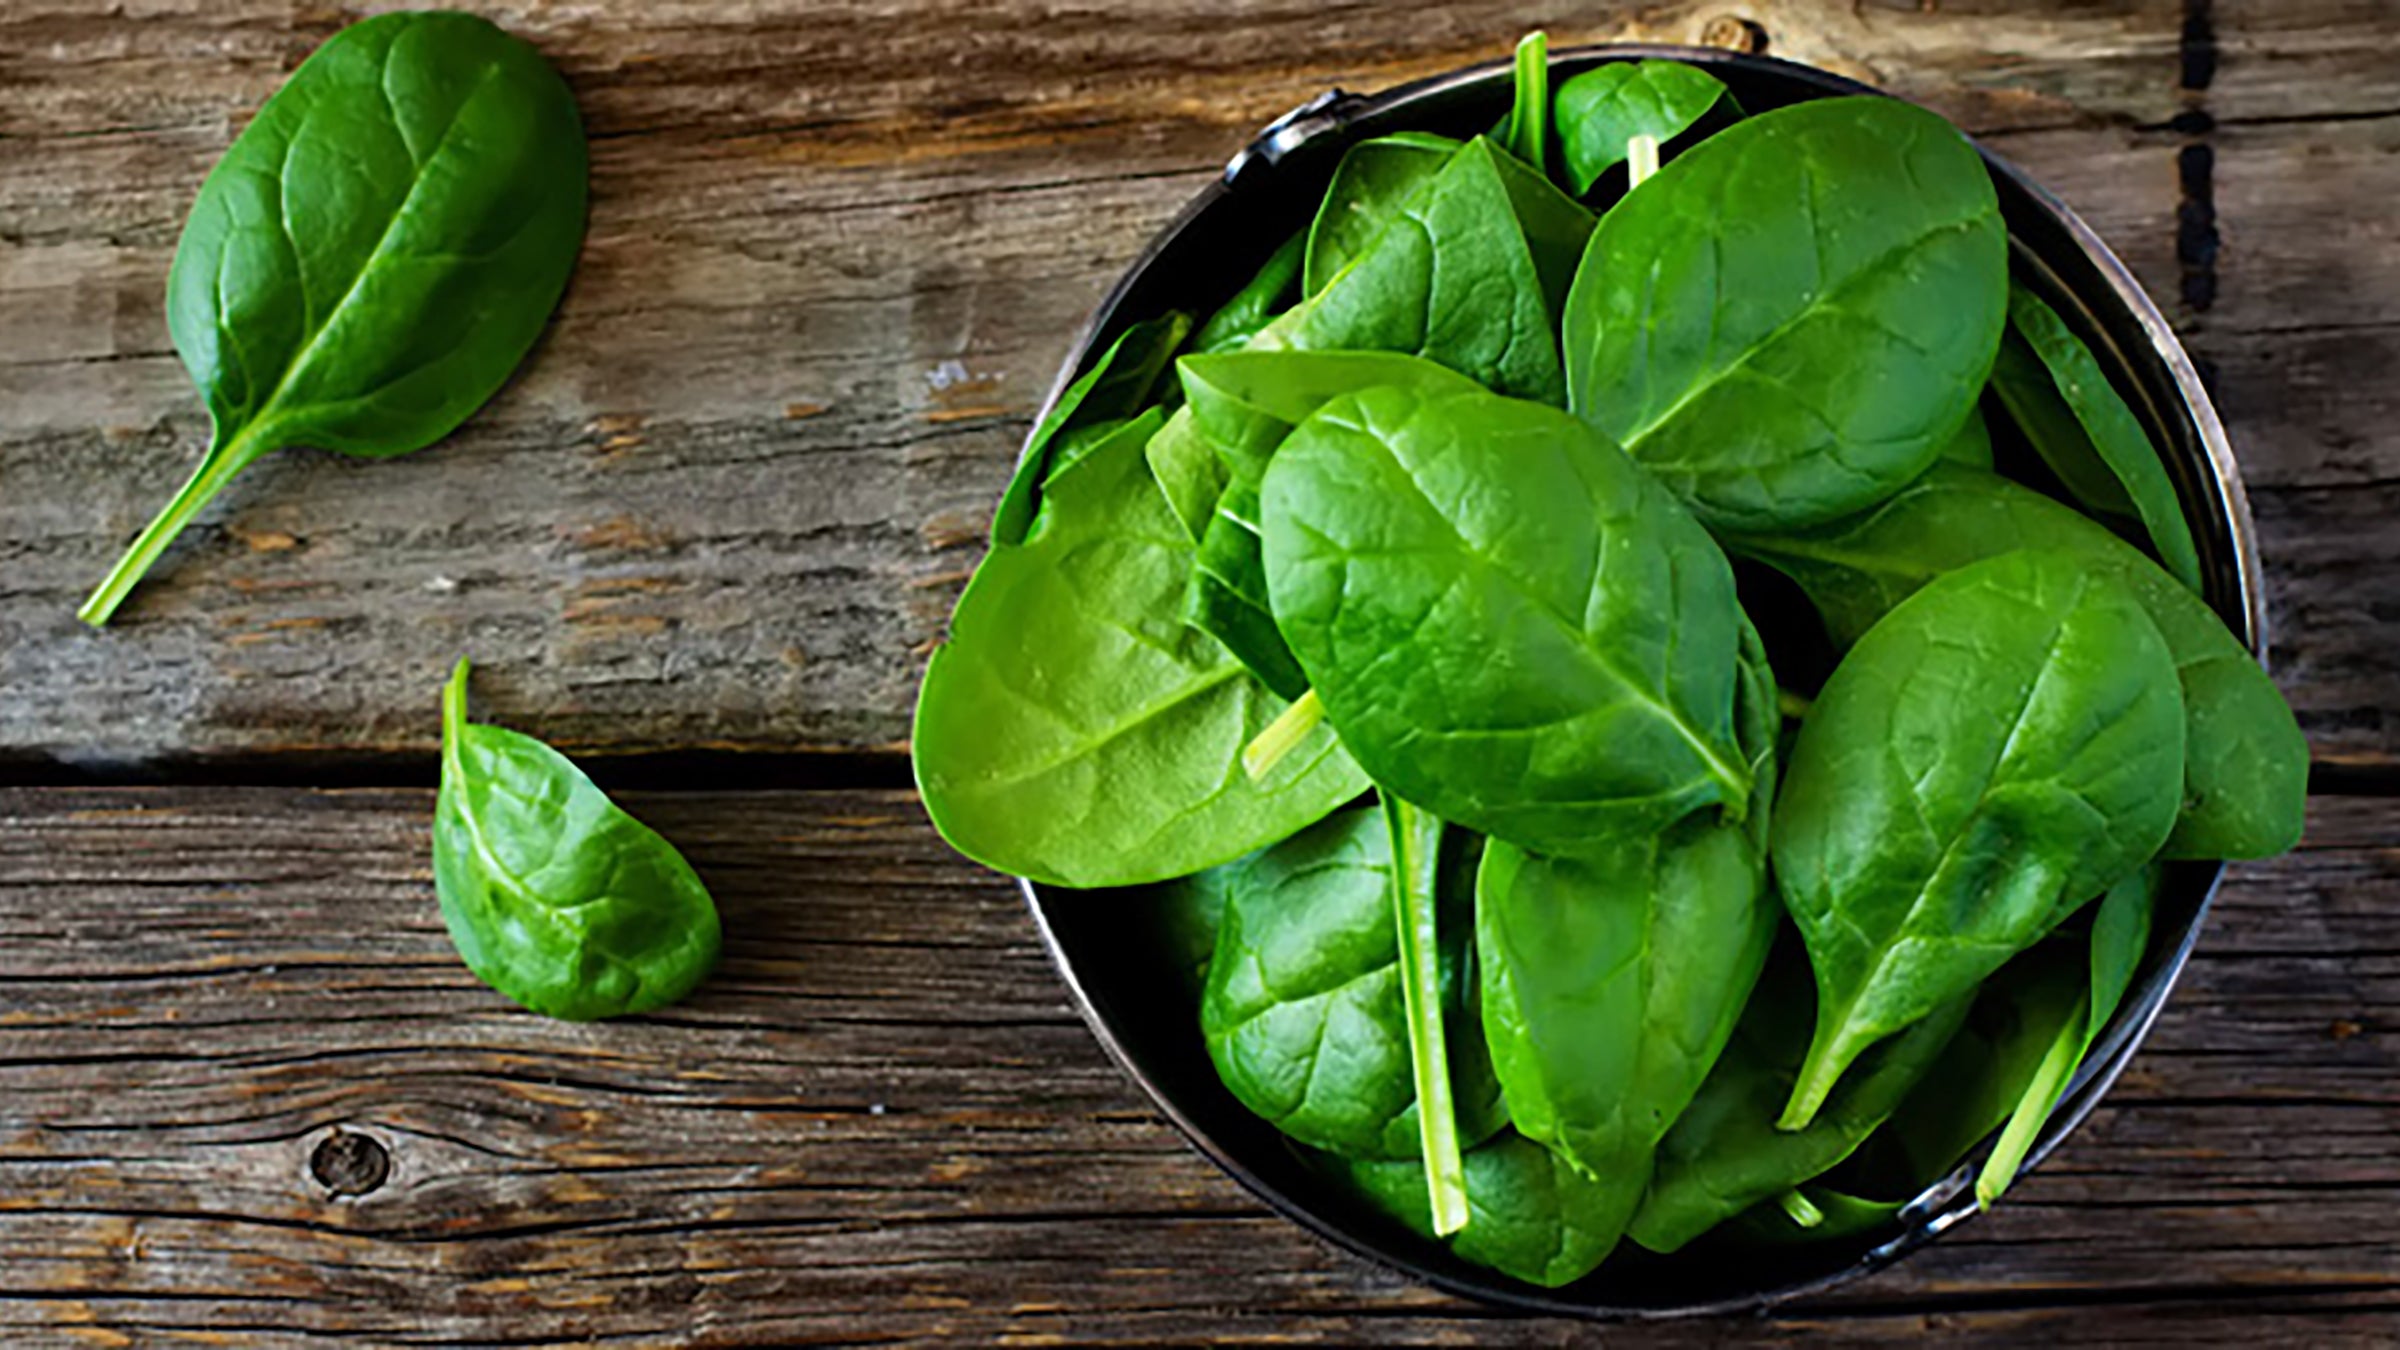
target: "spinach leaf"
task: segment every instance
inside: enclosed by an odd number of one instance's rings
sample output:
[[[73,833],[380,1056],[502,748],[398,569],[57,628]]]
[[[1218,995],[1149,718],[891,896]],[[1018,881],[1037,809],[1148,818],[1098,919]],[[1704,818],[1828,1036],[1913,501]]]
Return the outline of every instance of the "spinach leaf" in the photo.
[[[1405,131],[1360,142],[1344,153],[1310,228],[1305,249],[1303,294],[1314,297],[1343,272],[1461,148],[1460,141],[1430,133]]]
[[[1269,606],[1261,549],[1258,487],[1266,465],[1292,428],[1328,401],[1360,389],[1385,386],[1429,391],[1478,392],[1475,382],[1431,361],[1389,353],[1251,351],[1186,358],[1178,365],[1199,439],[1215,449],[1226,479],[1199,540],[1189,610],[1191,622],[1220,641],[1281,698],[1298,698],[1309,685],[1276,625]]]
[[[1520,1132],[1552,1149],[1605,1186],[1628,1189],[1627,1214],[1646,1181],[1657,1142],[1695,1094],[1727,1040],[1764,962],[1782,911],[1766,885],[1765,853],[1777,715],[1774,679],[1754,632],[1745,624],[1741,697],[1742,748],[1752,761],[1755,783],[1748,820],[1733,825],[1703,811],[1674,824],[1664,835],[1634,834],[1613,839],[1610,852],[1576,860],[1539,857],[1498,841],[1487,846],[1479,878],[1476,923],[1485,1033],[1512,1119]]]
[[[2069,556],[2018,551],[1943,576],[1902,603],[1851,648],[1807,713],[1773,821],[1773,864],[1786,905],[1806,941],[1819,986],[1817,1033],[1781,1124],[1804,1127],[1858,1053],[1973,988],[2072,909],[2156,854],[2174,823],[2183,775],[2184,712],[2168,647],[2130,590]]]
[[[1359,251],[1304,302],[1265,328],[1252,342],[1252,350],[1379,351],[1422,355],[1503,393],[1563,406],[1566,392],[1559,364],[1550,288],[1568,275],[1588,214],[1490,142],[1479,137],[1459,148],[1394,208]],[[1535,203],[1549,208],[1520,211],[1519,194]],[[1318,251],[1312,229],[1311,268]]]
[[[2051,307],[2023,285],[2011,285],[2010,331],[1993,370],[1992,389],[2026,433],[2028,441],[2079,501],[2103,514],[2139,516],[2168,572],[2196,593],[2202,586],[2196,545],[2163,461],[2130,407],[2111,385],[2090,350]]]
[[[1798,583],[1818,609],[1836,646],[1847,647],[1900,601],[1945,572],[2019,548],[2071,553],[2133,590],[2164,638],[2177,665],[2187,720],[2183,810],[2162,854],[2181,859],[2261,858],[2287,851],[2301,837],[2309,750],[2288,706],[2264,671],[2207,604],[2106,528],[2045,496],[1988,474],[1939,464],[1884,504],[1843,520],[1776,536],[1728,536],[1730,549],[1771,565]]]
[[[1493,131],[1493,138],[1517,160],[1546,175],[1550,132],[1551,101],[1549,89],[1548,39],[1545,32],[1534,31],[1522,38],[1515,51],[1512,113]]]
[[[2006,307],[2006,241],[1994,191],[1981,159],[1956,129],[1936,115],[1888,98],[1832,98],[1781,109],[1739,123],[1684,153],[1610,211],[1593,235],[1563,317],[1570,406],[1665,481],[1709,526],[1752,531],[1805,525],[1855,510],[1888,495],[1924,470],[1957,432],[1990,370]]]
[[[1622,1196],[1581,1175],[1557,1155],[1510,1130],[1465,1153],[1463,1164],[1470,1220],[1446,1242],[1459,1258],[1548,1289],[1568,1285],[1592,1271],[1613,1247],[1623,1226]],[[1376,1208],[1425,1238],[1434,1237],[1424,1173],[1412,1164],[1348,1160],[1320,1154],[1318,1161]]]
[[[1638,1244],[1656,1253],[1673,1253],[1718,1224],[1825,1172],[1854,1151],[1937,1062],[1967,1016],[1973,996],[1959,997],[1864,1053],[1805,1128],[1779,1129],[1775,1119],[1797,1076],[1807,1046],[1809,975],[1806,963],[1787,945],[1767,966],[1728,1045],[1700,1091],[1660,1143],[1649,1189],[1626,1231]]]
[[[1204,988],[1220,932],[1223,913],[1238,878],[1252,856],[1149,887],[1140,899],[1156,907],[1159,933],[1174,968],[1190,976],[1189,987],[1195,1001]]]
[[[1100,436],[1144,408],[1190,324],[1188,315],[1174,313],[1134,324],[1116,338],[1090,370],[1073,382],[1050,408],[1032,436],[994,514],[990,536],[994,545],[1021,545],[1032,525],[1042,485],[1060,468],[1079,432],[1084,437],[1080,449],[1088,451]]]
[[[1741,619],[1729,566],[1705,533],[1657,484],[1585,425],[1555,410],[1478,391],[1446,396],[1380,387],[1332,401],[1293,431],[1270,463],[1262,492],[1264,551],[1273,614],[1344,744],[1379,784],[1441,816],[1536,852],[1572,857],[1621,832],[1658,828],[1712,803],[1739,817],[1752,791],[1752,769],[1735,743],[1734,698]]]
[[[1391,838],[1381,811],[1371,807],[1340,812],[1252,859],[1231,882],[1200,1011],[1207,1049],[1226,1087],[1245,1105],[1295,1140],[1350,1156],[1416,1160],[1422,1147],[1394,902]],[[1440,935],[1441,1001],[1459,1134],[1470,1144],[1482,1141],[1506,1122],[1467,1000],[1465,896],[1445,896],[1450,912]]]
[[[618,808],[568,759],[532,736],[466,721],[468,661],[460,660],[443,694],[442,766],[433,832],[434,877],[444,923],[469,970],[491,987],[534,1012],[575,1022],[650,1011],[688,996],[715,964],[722,944],[718,913],[698,876],[678,852],[653,831]]]
[[[2096,907],[2090,944],[2089,979],[2072,1009],[2043,1044],[2047,1052],[2019,1088],[2005,1129],[1976,1178],[1978,1204],[1988,1209],[2018,1175],[2036,1137],[2063,1096],[2073,1076],[2116,1011],[2133,978],[2147,944],[2161,870],[2153,863],[2114,886]]]
[[[352,25],[325,42],[268,102],[205,180],[179,243],[168,281],[168,324],[177,348],[213,419],[212,441],[197,468],[77,613],[87,624],[103,625],[169,543],[242,468],[280,446],[306,445],[369,458],[411,453],[446,435],[493,395],[530,349],[562,294],[585,229],[588,152],[570,90],[533,48],[475,16],[432,12],[388,14]]]
[[[1240,751],[1283,707],[1210,637],[1192,630],[1177,616],[1191,573],[1193,549],[1146,470],[1141,445],[1120,436],[1076,461],[1048,482],[1034,528],[1021,545],[995,545],[960,598],[949,641],[934,653],[920,692],[914,731],[914,769],[929,815],[953,848],[991,867],[1053,884],[1090,887],[1143,884],[1213,867],[1286,837],[1363,792],[1368,782],[1330,734],[1319,732],[1263,781],[1253,782],[1240,765]]]
[[[1195,544],[1203,537],[1215,505],[1228,482],[1228,472],[1218,454],[1196,426],[1189,403],[1177,408],[1145,445],[1145,459],[1155,481],[1175,517]]]
[[[1578,195],[1588,194],[1602,175],[1626,159],[1628,143],[1636,136],[1649,135],[1662,144],[1691,128],[1721,100],[1731,104],[1731,96],[1716,78],[1688,64],[1666,60],[1612,62],[1569,79],[1556,95],[1555,118],[1570,187]]]
[[[1206,354],[1240,349],[1297,298],[1308,242],[1308,231],[1298,231],[1279,245],[1249,282],[1196,330],[1190,344],[1193,353]]]
[[[1894,1224],[1907,1201],[1866,1199],[1813,1182],[1788,1190],[1773,1200],[1755,1205],[1714,1231],[1730,1244],[1753,1246],[1783,1246],[1798,1243],[1842,1240],[1875,1233]]]

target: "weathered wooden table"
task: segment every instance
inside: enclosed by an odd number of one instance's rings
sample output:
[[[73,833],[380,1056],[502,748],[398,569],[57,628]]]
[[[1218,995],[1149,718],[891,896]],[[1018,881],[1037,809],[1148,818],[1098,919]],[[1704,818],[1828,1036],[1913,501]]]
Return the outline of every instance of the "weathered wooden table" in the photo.
[[[1500,54],[1531,25],[1565,43],[1621,37],[1745,44],[1860,75],[1934,104],[2051,183],[2130,259],[2210,371],[2246,470],[2272,580],[2278,669],[2316,746],[2319,792],[2299,854],[2235,872],[2178,997],[2107,1107],[2001,1210],[1886,1275],[1761,1322],[1681,1324],[1647,1333],[1670,1345],[1786,1337],[2393,1344],[2400,1330],[2400,363],[2400,5],[2390,0],[1848,0],[1617,4],[790,3],[618,0],[479,6],[541,45],[576,86],[594,143],[592,232],[559,320],[519,380],[444,446],[380,465],[292,452],[249,472],[103,634],[72,621],[74,604],[185,471],[207,430],[160,315],[166,262],[198,181],[251,111],[351,10],[251,0],[0,0],[0,1164],[0,1343],[348,1337],[372,1342],[1149,1338],[1556,1341],[1580,1328],[1500,1319],[1359,1265],[1270,1216],[1184,1146],[1109,1065],[1068,1008],[1011,885],[946,853],[905,788],[907,707],[1029,416],[1082,317],[1122,262],[1263,121],[1334,82],[1366,90]],[[427,868],[438,682],[465,652],[490,716],[573,749],[692,856],[726,911],[727,961],[711,985],[668,1015],[580,1028],[522,1014],[467,976],[441,933]]]

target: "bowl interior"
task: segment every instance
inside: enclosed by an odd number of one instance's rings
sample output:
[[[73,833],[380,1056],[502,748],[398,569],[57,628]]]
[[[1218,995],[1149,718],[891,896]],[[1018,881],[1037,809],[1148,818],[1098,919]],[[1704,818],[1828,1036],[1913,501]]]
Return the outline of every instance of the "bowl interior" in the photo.
[[[1708,1259],[1698,1247],[1664,1260],[1626,1243],[1593,1275],[1569,1288],[1546,1292],[1468,1264],[1350,1200],[1221,1086],[1199,1036],[1196,988],[1139,892],[1082,892],[1027,884],[1026,893],[1056,963],[1101,1042],[1199,1149],[1277,1210],[1357,1254],[1453,1292],[1524,1310],[1598,1317],[1655,1316],[1760,1306],[1885,1266],[1974,1212],[1969,1166],[1927,1189],[1888,1233],[1781,1249],[1744,1248],[1738,1259]],[[2210,601],[2254,651],[2264,644],[2249,521],[2229,452],[2188,362],[2155,309],[2108,250],[2055,199],[1987,151],[2011,239],[2013,269],[2078,328],[2160,446],[2197,539]],[[1339,100],[1202,194],[1126,273],[1068,361],[1063,386],[1126,324],[1176,307],[1205,315],[1241,285],[1282,239],[1308,223],[1343,149],[1359,140],[1405,128],[1465,136],[1488,130],[1509,108],[1512,76],[1503,61],[1362,100]],[[2127,998],[2030,1156],[2037,1162],[2091,1110],[2147,1032],[2196,939],[2222,867],[2174,864],[2158,901],[2151,949]],[[1662,55],[1707,66],[1751,114],[1813,98],[1872,91],[1821,71],[1768,59],[1686,49],[1616,47],[1557,52],[1553,83],[1604,62]]]

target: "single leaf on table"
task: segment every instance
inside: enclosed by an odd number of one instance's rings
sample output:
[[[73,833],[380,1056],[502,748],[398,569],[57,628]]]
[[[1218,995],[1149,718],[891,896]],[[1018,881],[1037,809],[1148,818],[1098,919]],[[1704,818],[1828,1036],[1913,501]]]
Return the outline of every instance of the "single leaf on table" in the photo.
[[[1566,80],[1557,92],[1554,116],[1570,187],[1577,195],[1587,194],[1602,175],[1626,159],[1629,141],[1644,134],[1663,144],[1692,127],[1721,101],[1733,101],[1720,80],[1694,66],[1671,60],[1614,61]]]
[[[1345,745],[1378,783],[1442,817],[1536,852],[1572,857],[1625,831],[1657,829],[1712,804],[1740,816],[1754,780],[1735,733],[1735,690],[1742,619],[1729,566],[1705,532],[1651,479],[1587,426],[1553,408],[1479,392],[1441,396],[1380,387],[1332,401],[1293,431],[1270,462],[1262,494],[1264,554],[1273,614]]]
[[[2049,305],[2023,285],[2011,285],[2010,330],[1993,371],[1992,387],[2037,452],[2079,501],[2094,511],[2139,518],[2167,571],[2196,593],[2203,587],[2195,541],[2165,463],[2137,417],[2109,381],[2092,352]]]
[[[1173,353],[1182,342],[1190,322],[1188,315],[1173,313],[1132,325],[1112,342],[1092,368],[1067,387],[1037,425],[995,512],[990,535],[994,544],[1021,544],[1032,526],[1043,485],[1069,456],[1067,451],[1080,433],[1085,437],[1081,449],[1089,450],[1092,436],[1141,412],[1150,402]]]
[[[1053,884],[1087,887],[1134,885],[1180,876],[1234,859],[1288,836],[1362,793],[1368,782],[1328,732],[1317,733],[1262,781],[1253,782],[1240,765],[1240,752],[1285,706],[1215,641],[1179,618],[1192,569],[1193,548],[1147,471],[1141,445],[1115,437],[1050,480],[1034,528],[1021,545],[995,545],[959,600],[948,641],[934,652],[921,688],[914,728],[914,770],[928,813],[953,847],[989,867]]]
[[[1859,97],[1813,101],[1744,120],[1683,153],[1610,211],[1593,234],[1565,310],[1562,342],[1571,407],[1662,480],[1711,527],[1754,531],[1810,524],[1867,506],[1918,476],[1958,432],[1990,370],[2006,309],[2006,242],[1995,193],[1980,156],[1949,122],[1897,100]]]
[[[2088,983],[2072,1012],[2055,1031],[2040,1062],[2017,1097],[2007,1125],[1978,1176],[1975,1190],[1980,1205],[1988,1209],[2017,1177],[2039,1133],[2124,997],[2147,947],[2156,895],[2162,875],[2155,862],[2112,887],[2096,908],[2092,927]]]
[[[1338,813],[1248,861],[1231,880],[1199,1017],[1203,1037],[1222,1082],[1247,1107],[1301,1143],[1360,1158],[1420,1159],[1422,1140],[1394,903],[1391,838],[1379,807],[1362,807]],[[1507,1120],[1467,999],[1465,894],[1446,894],[1437,901],[1447,910],[1440,934],[1441,1001],[1458,1135],[1466,1146],[1487,1138]],[[1409,1163],[1423,1185],[1422,1164]]]
[[[1258,487],[1266,465],[1292,428],[1328,401],[1359,389],[1385,386],[1437,392],[1479,392],[1473,380],[1428,360],[1391,353],[1247,351],[1186,358],[1178,364],[1197,441],[1213,448],[1226,480],[1213,501],[1196,556],[1188,614],[1195,625],[1218,639],[1279,697],[1298,698],[1309,686],[1271,614],[1261,553]]]
[[[1959,567],[2019,549],[2072,553],[2130,588],[2164,637],[2176,663],[2187,720],[2182,813],[2162,852],[2173,859],[2251,859],[2281,854],[2299,841],[2305,806],[2308,748],[2287,703],[2256,661],[2206,603],[2105,527],[2038,493],[1990,474],[1940,464],[1889,500],[1851,517],[1783,534],[1726,536],[1729,549],[1772,566],[1799,584],[1819,611],[1836,646],[1846,648],[1896,605],[1932,580]]]
[[[1689,1103],[1729,1038],[1778,927],[1782,909],[1765,882],[1765,852],[1777,721],[1774,680],[1754,631],[1744,625],[1741,745],[1753,764],[1754,786],[1748,819],[1732,824],[1705,810],[1676,823],[1662,835],[1632,834],[1615,839],[1611,853],[1573,860],[1538,857],[1496,840],[1487,846],[1478,882],[1477,937],[1485,1033],[1512,1119],[1519,1131],[1559,1153],[1619,1200],[1619,1223],[1630,1217],[1646,1183],[1657,1142]]]
[[[390,14],[358,22],[329,38],[264,106],[206,179],[186,224],[168,277],[167,327],[213,418],[212,440],[197,469],[78,612],[87,623],[103,625],[173,538],[244,467],[281,446],[309,446],[372,459],[411,453],[447,435],[496,392],[527,354],[559,300],[584,236],[588,154],[577,107],[565,83],[532,47],[472,15],[428,12]]]
[[[722,941],[718,914],[703,884],[683,857],[656,833],[615,806],[570,760],[540,741],[516,732],[466,721],[468,662],[461,659],[444,691],[442,761],[433,833],[434,878],[445,924],[465,964],[481,981],[535,1012],[575,1022],[645,1012],[676,1002],[691,992],[715,965]]]
[[[2015,552],[1946,575],[1905,600],[1852,647],[1812,705],[1798,738],[1774,820],[1772,862],[1786,904],[1806,943],[1819,987],[1817,1034],[1782,1124],[1804,1127],[1860,1052],[1971,990],[2073,909],[2154,856],[2174,824],[2183,782],[2184,710],[2169,648],[2129,588],[2068,555]]]
[[[1449,1249],[1462,1259],[1547,1289],[1573,1283],[1595,1269],[1615,1244],[1622,1221],[1610,1214],[1615,1202],[1597,1182],[1583,1176],[1555,1154],[1512,1131],[1504,1131],[1464,1155],[1463,1168],[1470,1218],[1464,1228],[1445,1239]],[[1412,1163],[1361,1161],[1320,1154],[1315,1160],[1382,1212],[1426,1239],[1435,1237],[1423,1170]]]
[[[1193,332],[1189,349],[1198,355],[1239,349],[1300,296],[1300,285],[1308,244],[1308,231],[1302,230],[1287,238],[1267,259],[1250,281]]]
[[[1778,1128],[1776,1119],[1807,1052],[1812,1000],[1809,969],[1799,950],[1787,943],[1768,963],[1728,1045],[1699,1092],[1661,1142],[1648,1191],[1626,1233],[1651,1252],[1673,1253],[1726,1220],[1823,1174],[1854,1152],[1933,1068],[1967,1016],[1973,996],[1960,997],[1865,1053],[1806,1127],[1789,1131]]]

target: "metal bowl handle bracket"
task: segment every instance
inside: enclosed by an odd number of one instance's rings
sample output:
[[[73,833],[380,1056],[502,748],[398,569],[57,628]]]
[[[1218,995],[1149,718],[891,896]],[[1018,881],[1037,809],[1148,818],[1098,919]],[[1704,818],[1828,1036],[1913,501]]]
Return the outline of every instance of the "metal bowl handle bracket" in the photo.
[[[1319,94],[1278,117],[1229,160],[1221,178],[1228,188],[1235,188],[1255,172],[1269,170],[1293,150],[1319,136],[1340,132],[1353,118],[1370,105],[1371,100],[1335,87]]]

